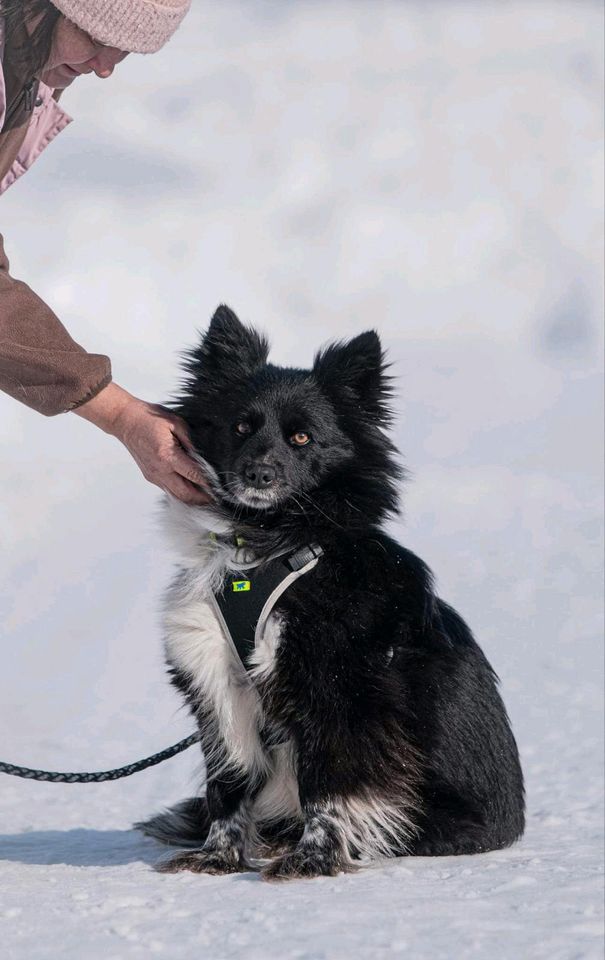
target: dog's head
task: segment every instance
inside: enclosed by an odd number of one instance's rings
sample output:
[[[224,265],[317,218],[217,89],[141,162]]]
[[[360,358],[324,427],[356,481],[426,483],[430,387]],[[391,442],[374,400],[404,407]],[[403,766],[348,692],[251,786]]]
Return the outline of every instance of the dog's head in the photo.
[[[395,507],[393,480],[400,474],[392,456],[394,450],[382,431],[389,419],[388,402],[389,388],[380,341],[375,331],[363,333],[349,342],[329,345],[316,356],[312,370],[280,368],[267,362],[269,345],[264,337],[242,323],[228,307],[220,306],[200,344],[186,355],[187,378],[174,409],[187,421],[195,448],[217,473],[219,499],[242,512],[299,512],[306,516],[325,509],[336,522],[346,502],[348,511],[363,511],[367,521],[377,519]]]

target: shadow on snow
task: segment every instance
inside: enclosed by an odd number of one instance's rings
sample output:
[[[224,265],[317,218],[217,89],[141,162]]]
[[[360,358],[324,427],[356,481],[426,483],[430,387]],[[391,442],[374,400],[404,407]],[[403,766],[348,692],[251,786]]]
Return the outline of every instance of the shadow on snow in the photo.
[[[139,862],[150,865],[156,863],[162,851],[157,845],[131,830],[100,830],[79,828],[64,831],[56,830],[34,831],[18,834],[0,835],[0,860],[40,865],[59,864],[75,866],[118,866]]]

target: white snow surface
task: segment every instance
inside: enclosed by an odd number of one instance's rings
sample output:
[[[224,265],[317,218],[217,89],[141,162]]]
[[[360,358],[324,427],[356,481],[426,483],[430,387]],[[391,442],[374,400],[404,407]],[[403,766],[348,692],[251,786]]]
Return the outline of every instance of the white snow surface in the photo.
[[[63,98],[77,120],[2,200],[2,228],[15,275],[23,277],[55,308],[79,343],[112,357],[116,381],[154,401],[168,398],[178,379],[178,355],[223,300],[271,335],[276,362],[307,366],[320,342],[373,327],[380,331],[398,379],[396,436],[411,474],[397,535],[434,568],[441,594],[465,615],[501,678],[527,780],[528,824],[524,839],[509,850],[474,857],[393,860],[353,875],[274,886],[251,874],[225,878],[157,875],[151,868],[161,849],[129,829],[131,822],[195,791],[201,767],[195,750],[129,780],[96,786],[60,786],[0,778],[0,949],[7,960],[130,960],[153,957],[188,960],[451,958],[575,960],[602,957],[602,504],[601,499],[602,9],[594,3],[272,2],[198,3],[172,44],[154,58],[130,57],[107,85],[86,77]],[[184,737],[192,728],[163,672],[157,601],[171,569],[154,524],[158,497],[120,445],[75,416],[44,418],[0,397],[0,606],[3,653],[0,675],[0,759],[52,769],[100,769],[137,759]]]

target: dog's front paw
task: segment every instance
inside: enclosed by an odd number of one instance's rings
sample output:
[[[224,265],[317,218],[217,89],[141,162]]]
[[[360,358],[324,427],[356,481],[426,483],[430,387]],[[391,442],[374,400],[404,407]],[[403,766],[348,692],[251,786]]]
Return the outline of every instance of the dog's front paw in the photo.
[[[321,851],[313,850],[296,849],[274,860],[262,868],[261,873],[262,879],[271,882],[296,879],[307,879],[322,876],[335,876],[344,871],[349,869],[341,859],[334,856],[333,851],[327,854]]]
[[[175,873],[185,871],[218,875],[238,873],[249,869],[237,850],[229,851],[207,850],[201,850],[183,851],[168,859],[162,860],[155,867],[155,871],[162,873]]]

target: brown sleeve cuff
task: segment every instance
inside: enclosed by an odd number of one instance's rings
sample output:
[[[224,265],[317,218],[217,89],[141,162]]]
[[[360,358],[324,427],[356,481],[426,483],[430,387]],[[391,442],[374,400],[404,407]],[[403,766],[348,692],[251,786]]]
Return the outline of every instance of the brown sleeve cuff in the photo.
[[[111,365],[108,356],[88,353],[75,342],[53,312],[27,285],[10,277],[0,238],[0,389],[24,404],[44,415],[51,416],[72,410],[91,399],[111,382]]]
[[[68,410],[72,411],[76,409],[91,400],[107,386],[112,380],[111,371],[104,378],[83,397],[72,405]]]
[[[112,381],[109,358],[99,355],[88,354],[84,352],[79,356],[79,364],[74,366],[73,357],[58,357],[56,353],[51,356],[50,367],[41,369],[39,364],[16,362],[14,356],[7,365],[2,355],[5,345],[0,339],[0,390],[27,406],[46,416],[53,416],[73,410],[94,397]],[[21,369],[21,380],[14,376],[15,365]],[[56,369],[60,362],[61,370]]]

